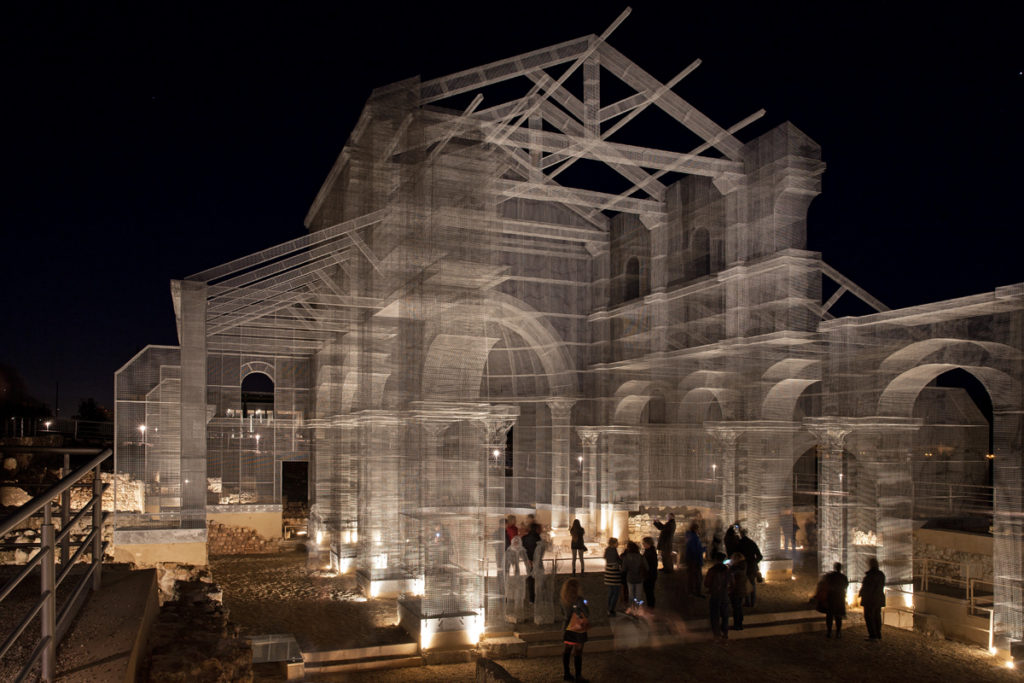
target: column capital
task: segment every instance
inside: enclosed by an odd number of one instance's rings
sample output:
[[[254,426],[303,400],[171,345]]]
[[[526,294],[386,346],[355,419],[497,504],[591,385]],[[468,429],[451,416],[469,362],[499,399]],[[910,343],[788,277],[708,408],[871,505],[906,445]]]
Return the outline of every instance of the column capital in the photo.
[[[488,415],[478,420],[485,430],[487,443],[491,445],[504,443],[505,436],[514,424],[519,412],[516,406],[496,405],[491,407]]]
[[[451,421],[439,420],[425,419],[420,421],[420,425],[429,439],[438,440],[442,437],[452,423]]]
[[[820,445],[824,447],[830,452],[842,452],[846,439],[853,430],[853,426],[847,421],[840,421],[833,418],[808,418],[804,423],[808,431],[816,438]]]
[[[569,417],[572,407],[576,404],[576,399],[564,397],[555,397],[547,400],[546,402],[552,414],[552,418],[565,419]]]
[[[730,450],[735,449],[738,440],[744,432],[744,428],[726,423],[713,423],[708,426],[704,430],[723,446],[722,447]]]
[[[598,428],[592,427],[576,427],[576,430],[584,446],[588,448],[592,448],[596,446],[601,432]]]

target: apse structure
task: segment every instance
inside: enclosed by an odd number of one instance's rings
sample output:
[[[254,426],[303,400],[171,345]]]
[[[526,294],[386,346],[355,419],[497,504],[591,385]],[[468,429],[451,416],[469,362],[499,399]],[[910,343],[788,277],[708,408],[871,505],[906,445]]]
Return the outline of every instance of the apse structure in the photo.
[[[504,578],[504,515],[533,513],[552,533],[551,547],[568,546],[567,526],[578,517],[597,548],[609,536],[624,538],[668,512],[707,524],[741,522],[762,549],[769,580],[792,573],[785,530],[805,500],[821,568],[841,560],[856,577],[878,556],[894,599],[912,609],[915,531],[940,498],[954,514],[992,517],[995,629],[1004,645],[1024,636],[1021,449],[1024,285],[893,311],[806,247],[808,205],[820,191],[824,165],[818,145],[789,122],[745,140],[744,131],[765,112],[720,125],[680,95],[697,60],[663,83],[611,46],[609,30],[431,80],[413,78],[375,89],[305,219],[309,234],[170,283],[180,344],[146,347],[116,373],[117,468],[146,485],[145,513],[118,513],[115,543],[121,556],[139,561],[206,560],[206,525],[215,520],[280,535],[282,462],[309,462],[310,552],[336,570],[356,572],[368,596],[398,595],[402,621],[426,648],[469,642],[510,618]],[[675,130],[656,148],[623,143],[620,132],[646,111],[674,122]],[[970,374],[991,400],[991,415],[983,414],[963,388],[944,386],[942,378],[955,371]],[[834,316],[850,300],[863,314]]]

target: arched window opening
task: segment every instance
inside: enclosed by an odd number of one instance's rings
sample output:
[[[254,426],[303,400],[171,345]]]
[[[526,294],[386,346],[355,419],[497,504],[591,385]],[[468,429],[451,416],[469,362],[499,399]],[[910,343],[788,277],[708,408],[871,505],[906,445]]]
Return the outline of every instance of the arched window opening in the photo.
[[[624,291],[623,300],[627,301],[639,298],[640,294],[640,274],[639,259],[635,256],[628,259],[625,265],[624,275],[623,280],[624,286],[623,293]]]
[[[253,422],[262,423],[272,420],[274,409],[274,384],[270,377],[265,374],[256,372],[247,375],[241,383],[241,398],[243,418],[247,420],[251,418]]]
[[[993,459],[988,457],[993,451],[993,409],[991,397],[982,383],[972,374],[962,369],[954,369],[941,374],[920,392],[914,406],[914,417],[922,419],[923,424],[916,434],[917,447],[913,451],[915,490],[915,515],[919,520],[947,516],[965,519],[973,516],[988,519],[992,509]],[[986,523],[978,523],[980,529]]]

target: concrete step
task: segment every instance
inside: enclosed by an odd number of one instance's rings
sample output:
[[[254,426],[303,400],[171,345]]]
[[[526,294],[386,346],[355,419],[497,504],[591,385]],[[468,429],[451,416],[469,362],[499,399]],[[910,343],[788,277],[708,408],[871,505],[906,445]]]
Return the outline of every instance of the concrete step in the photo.
[[[306,652],[302,653],[304,674],[308,676],[375,669],[390,669],[423,665],[423,660],[419,653],[418,645],[413,642],[359,648]]]
[[[306,677],[319,675],[366,670],[379,670],[423,666],[423,659],[419,656],[414,657],[401,657],[373,658],[354,661],[314,663],[304,665],[304,672]]]

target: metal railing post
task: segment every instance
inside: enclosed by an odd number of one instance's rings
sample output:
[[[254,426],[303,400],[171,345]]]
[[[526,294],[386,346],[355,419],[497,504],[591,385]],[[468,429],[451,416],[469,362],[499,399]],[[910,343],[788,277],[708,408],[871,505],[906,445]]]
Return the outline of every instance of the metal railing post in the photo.
[[[70,520],[71,498],[71,491],[69,489],[61,494],[60,502],[61,508],[60,516],[61,520],[61,531],[66,529]],[[65,534],[61,542],[60,555],[61,568],[65,568],[68,564],[70,555],[70,534]],[[70,462],[70,454],[65,453],[63,457],[63,466],[61,472],[61,478],[62,480],[71,473]]]
[[[92,560],[95,566],[93,576],[93,590],[98,591],[101,586],[101,575],[103,556],[102,546],[103,524],[102,485],[100,464],[94,469],[93,501],[93,528],[96,532],[93,539]]]
[[[41,560],[40,564],[41,582],[41,592],[43,604],[40,616],[40,636],[45,643],[41,660],[41,680],[48,683],[54,680],[56,671],[56,642],[55,555],[54,540],[55,536],[49,500],[44,509],[44,522],[41,528]]]

